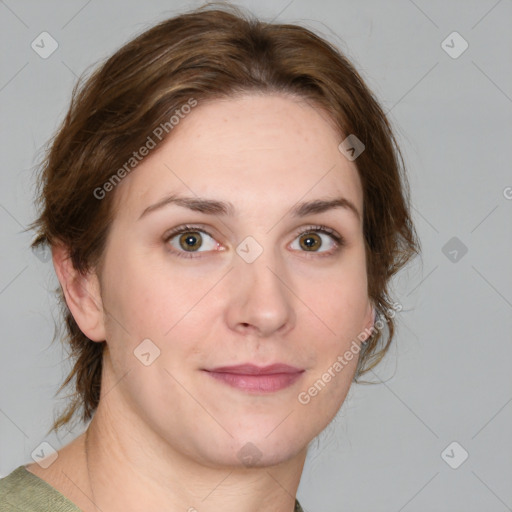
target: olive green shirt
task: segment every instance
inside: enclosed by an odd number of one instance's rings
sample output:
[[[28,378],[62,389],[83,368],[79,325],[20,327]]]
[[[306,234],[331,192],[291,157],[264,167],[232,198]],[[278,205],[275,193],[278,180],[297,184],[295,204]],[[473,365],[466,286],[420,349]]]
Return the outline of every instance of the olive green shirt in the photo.
[[[22,465],[13,471],[7,476],[0,480],[0,512],[82,512],[78,507],[48,483],[29,471]],[[304,511],[296,499],[294,512],[302,512]]]

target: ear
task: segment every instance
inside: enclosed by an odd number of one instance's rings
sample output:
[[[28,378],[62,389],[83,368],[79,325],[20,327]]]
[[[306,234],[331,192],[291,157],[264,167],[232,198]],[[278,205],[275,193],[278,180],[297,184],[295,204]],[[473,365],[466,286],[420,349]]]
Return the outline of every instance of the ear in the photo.
[[[79,328],[88,338],[94,341],[105,341],[105,331],[103,310],[103,306],[100,291],[99,280],[95,272],[91,272],[84,276],[75,269],[71,260],[67,247],[61,244],[52,245],[52,257],[55,270],[63,291],[67,305]]]
[[[367,341],[369,337],[376,320],[376,309],[372,302],[368,300],[368,305],[366,314],[365,319],[364,331],[366,335],[365,341]]]

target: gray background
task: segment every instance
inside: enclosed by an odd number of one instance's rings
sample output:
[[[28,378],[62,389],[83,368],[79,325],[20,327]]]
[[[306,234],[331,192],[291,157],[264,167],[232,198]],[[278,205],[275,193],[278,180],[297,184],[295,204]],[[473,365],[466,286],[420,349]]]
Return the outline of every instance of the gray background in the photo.
[[[399,332],[391,352],[370,377],[377,385],[354,385],[338,417],[311,448],[297,496],[308,512],[362,511],[512,511],[512,378],[511,374],[512,290],[511,251],[512,187],[512,1],[352,1],[240,1],[263,19],[305,24],[337,45],[351,58],[387,110],[396,130],[408,165],[416,223],[424,254],[395,280],[396,297],[406,310],[399,314]],[[0,401],[0,477],[30,459],[31,452],[44,440],[59,448],[81,433],[79,429],[59,438],[45,435],[57,409],[65,404],[53,395],[69,368],[59,343],[51,344],[56,307],[52,291],[57,282],[51,265],[30,252],[31,234],[22,231],[34,217],[33,196],[34,163],[67,109],[73,84],[82,72],[152,24],[200,2],[95,0],[49,1],[0,1],[0,41],[2,49],[0,96],[2,144],[0,178],[0,312],[1,316]],[[60,46],[48,59],[42,59],[30,46],[42,31],[48,31]],[[450,57],[440,44],[455,30],[470,44],[459,58]],[[444,458],[458,464],[464,448],[470,457],[455,470],[440,455],[455,440],[459,445]],[[448,39],[452,52],[461,49],[460,41]],[[443,249],[452,236],[458,239]]]

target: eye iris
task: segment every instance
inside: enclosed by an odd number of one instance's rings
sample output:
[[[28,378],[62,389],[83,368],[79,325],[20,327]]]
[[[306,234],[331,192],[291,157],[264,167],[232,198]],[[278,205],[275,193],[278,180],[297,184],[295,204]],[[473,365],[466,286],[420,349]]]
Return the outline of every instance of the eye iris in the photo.
[[[186,232],[181,235],[179,239],[180,246],[186,251],[193,251],[201,246],[202,240],[201,234],[198,232]]]
[[[316,234],[312,233],[309,233],[302,235],[300,239],[300,243],[301,247],[309,251],[317,249],[322,246],[322,241],[320,236]]]

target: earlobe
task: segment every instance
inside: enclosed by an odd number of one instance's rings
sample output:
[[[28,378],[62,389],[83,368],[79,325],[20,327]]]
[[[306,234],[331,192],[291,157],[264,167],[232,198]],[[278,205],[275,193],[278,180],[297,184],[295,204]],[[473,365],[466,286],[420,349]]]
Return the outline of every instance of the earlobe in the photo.
[[[91,272],[84,275],[77,271],[74,267],[67,248],[63,245],[52,245],[52,256],[54,267],[65,297],[66,303],[78,326],[83,333],[90,339],[94,341],[105,341],[105,336],[103,306],[101,297],[98,277],[95,272]]]

